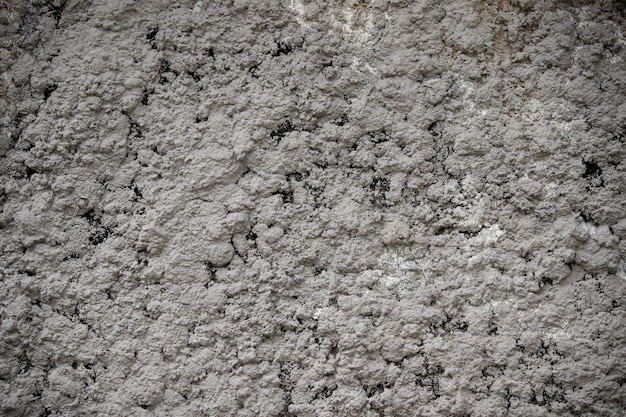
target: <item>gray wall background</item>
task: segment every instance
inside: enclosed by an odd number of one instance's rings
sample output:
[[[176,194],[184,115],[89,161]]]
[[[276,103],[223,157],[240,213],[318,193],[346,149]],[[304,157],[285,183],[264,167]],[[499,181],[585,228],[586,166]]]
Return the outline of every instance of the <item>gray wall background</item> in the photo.
[[[194,1],[34,1],[1,0],[0,13],[0,413],[5,416],[88,415],[129,416],[620,416],[625,414],[626,197],[625,155],[626,101],[625,3],[619,1],[495,0],[431,1],[376,0]]]

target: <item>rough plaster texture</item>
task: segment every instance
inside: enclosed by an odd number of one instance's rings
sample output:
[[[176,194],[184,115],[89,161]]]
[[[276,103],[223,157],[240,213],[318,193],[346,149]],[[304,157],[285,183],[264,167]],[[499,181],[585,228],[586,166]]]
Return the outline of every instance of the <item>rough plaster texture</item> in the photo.
[[[0,1],[1,130],[0,141],[0,413],[5,416],[86,415],[119,416],[622,416],[626,411],[626,159],[626,50],[624,1],[426,0],[147,1]]]

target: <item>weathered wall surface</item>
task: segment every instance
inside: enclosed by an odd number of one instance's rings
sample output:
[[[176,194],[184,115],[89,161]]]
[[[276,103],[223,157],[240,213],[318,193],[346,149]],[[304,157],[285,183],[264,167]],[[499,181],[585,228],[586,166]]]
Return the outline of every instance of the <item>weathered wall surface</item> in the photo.
[[[626,63],[624,1],[430,0],[141,1],[4,1],[0,1],[0,174],[0,414],[7,416],[65,415],[208,416],[621,416],[626,410],[626,161]]]

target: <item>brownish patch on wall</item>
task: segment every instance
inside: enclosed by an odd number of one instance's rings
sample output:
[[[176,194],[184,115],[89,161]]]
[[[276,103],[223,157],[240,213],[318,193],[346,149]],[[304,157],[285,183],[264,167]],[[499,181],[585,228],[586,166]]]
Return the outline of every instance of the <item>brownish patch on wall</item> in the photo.
[[[486,54],[490,60],[494,59],[496,56],[502,58],[510,57],[513,51],[509,40],[507,22],[507,14],[518,13],[521,11],[511,4],[510,0],[485,0],[479,2],[477,10],[482,19],[488,22],[492,22],[495,26],[493,33],[493,51]]]

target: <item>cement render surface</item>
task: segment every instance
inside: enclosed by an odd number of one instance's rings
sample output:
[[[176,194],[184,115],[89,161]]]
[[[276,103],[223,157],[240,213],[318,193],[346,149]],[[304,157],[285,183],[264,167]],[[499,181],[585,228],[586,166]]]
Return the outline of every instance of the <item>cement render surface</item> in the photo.
[[[253,1],[31,1],[1,0],[0,9],[0,414],[7,416],[534,416],[623,416],[626,412],[626,161],[626,93],[625,3],[621,1],[494,0],[490,1],[317,0]]]

